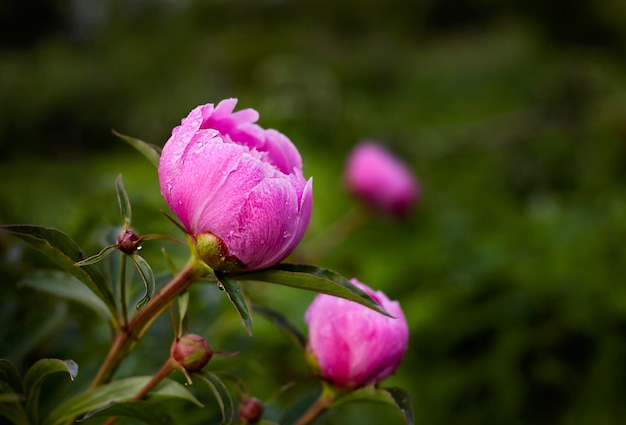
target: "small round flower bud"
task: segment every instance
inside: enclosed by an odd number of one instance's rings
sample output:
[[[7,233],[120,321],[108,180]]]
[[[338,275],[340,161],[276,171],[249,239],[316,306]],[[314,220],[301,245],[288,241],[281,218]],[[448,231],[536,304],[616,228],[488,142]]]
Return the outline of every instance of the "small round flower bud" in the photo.
[[[239,408],[239,415],[241,419],[246,421],[250,424],[254,424],[258,422],[261,418],[264,410],[264,406],[261,401],[256,398],[252,397],[248,397],[241,401]]]
[[[206,339],[195,334],[186,334],[175,341],[171,349],[171,357],[188,372],[196,372],[203,368],[210,360],[214,352],[209,347]]]
[[[133,253],[140,248],[141,238],[132,230],[129,229],[124,231],[118,236],[117,243],[118,249],[125,253],[129,254]]]

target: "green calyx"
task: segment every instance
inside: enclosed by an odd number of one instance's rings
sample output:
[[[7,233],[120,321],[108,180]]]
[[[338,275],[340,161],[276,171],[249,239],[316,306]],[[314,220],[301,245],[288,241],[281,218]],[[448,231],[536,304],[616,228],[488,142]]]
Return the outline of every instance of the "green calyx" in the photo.
[[[246,266],[236,257],[229,254],[226,245],[221,239],[211,232],[206,232],[195,235],[195,247],[198,258],[214,270],[227,273],[242,269]]]

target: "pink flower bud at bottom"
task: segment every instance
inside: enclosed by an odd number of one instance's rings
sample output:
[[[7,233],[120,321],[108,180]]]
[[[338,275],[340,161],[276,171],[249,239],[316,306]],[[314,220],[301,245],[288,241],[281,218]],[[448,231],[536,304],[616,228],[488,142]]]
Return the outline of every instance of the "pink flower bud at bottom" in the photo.
[[[326,381],[341,389],[351,389],[375,384],[393,373],[399,365],[408,346],[408,326],[404,315],[398,302],[389,300],[385,294],[379,291],[375,291],[354,279],[350,281],[369,295],[393,317],[386,316],[355,302],[324,294],[317,295],[304,316],[309,329],[309,339],[307,349],[307,359]]]
[[[263,414],[264,406],[261,401],[256,398],[252,397],[248,397],[241,401],[239,408],[239,413],[240,419],[247,421],[247,423],[252,424],[258,423]]]
[[[206,339],[194,334],[186,334],[175,341],[171,349],[171,357],[182,367],[188,372],[192,373],[200,370],[209,362],[213,355],[213,351],[209,347]]]

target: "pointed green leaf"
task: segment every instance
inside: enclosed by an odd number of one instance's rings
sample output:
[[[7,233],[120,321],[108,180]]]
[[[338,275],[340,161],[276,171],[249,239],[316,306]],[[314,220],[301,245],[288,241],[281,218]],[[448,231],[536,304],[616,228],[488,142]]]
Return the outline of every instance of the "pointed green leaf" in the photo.
[[[149,382],[152,376],[140,376],[114,381],[110,383],[80,394],[56,407],[43,422],[42,425],[61,425],[69,420],[93,410],[104,406],[110,403],[123,402],[128,401],[141,389]],[[195,396],[181,384],[166,378],[154,391],[149,394],[150,398],[159,396],[183,399],[191,402],[201,407],[202,405]]]
[[[184,325],[187,311],[189,302],[189,293],[186,289],[178,298],[178,311],[177,336],[181,336],[184,332]]]
[[[149,144],[139,139],[122,134],[112,129],[113,134],[114,134],[132,146],[136,149],[142,154],[157,168],[159,163],[161,153],[161,149],[155,145]]]
[[[120,208],[120,212],[123,222],[124,229],[127,230],[131,227],[132,212],[130,200],[123,184],[122,173],[116,179],[116,189],[117,197]]]
[[[252,319],[246,302],[244,296],[238,283],[229,277],[220,272],[215,272],[215,275],[227,294],[231,302],[234,306],[239,314],[246,329],[249,335],[252,335]]]
[[[87,419],[94,418],[119,417],[135,420],[151,425],[175,425],[175,421],[169,413],[157,404],[152,402],[140,400],[142,401],[111,403],[102,407],[90,411],[82,418],[77,422],[81,422]]]
[[[20,284],[26,286],[67,299],[80,303],[90,308],[106,320],[110,320],[109,311],[103,301],[87,288],[77,279],[68,273],[61,271],[47,271],[41,270],[33,273],[26,277]]]
[[[258,271],[247,272],[231,276],[233,279],[244,281],[258,281],[283,285],[335,296],[354,301],[374,310],[391,317],[391,315],[375,302],[372,298],[359,288],[354,285],[347,279],[334,271],[310,265],[279,264],[270,268]]]
[[[101,261],[114,251],[118,249],[118,245],[117,244],[113,245],[110,245],[103,248],[100,252],[85,259],[75,263],[76,266],[83,267],[83,266],[95,264]]]
[[[220,380],[218,376],[213,373],[206,371],[201,371],[192,375],[193,378],[199,378],[202,382],[206,383],[214,394],[220,407],[222,414],[222,424],[228,424],[232,423],[234,415],[234,406],[233,401],[224,383]]]
[[[148,263],[142,257],[135,253],[136,254],[130,255],[130,256],[141,278],[145,288],[145,293],[141,300],[135,305],[138,311],[146,304],[147,304],[153,295],[155,290],[155,278],[152,270]]]
[[[115,317],[115,301],[104,276],[99,269],[91,265],[80,267],[76,266],[75,263],[84,259],[83,254],[78,245],[64,233],[56,229],[30,225],[2,225],[0,229],[10,233],[20,238],[29,243],[60,265],[62,269],[70,273],[83,283],[106,304],[110,311],[112,316]]]
[[[397,387],[389,388],[377,388],[373,386],[368,386],[352,392],[345,396],[338,399],[333,405],[333,408],[346,403],[357,401],[362,401],[379,402],[393,406],[399,409],[407,425],[414,425],[414,419],[412,403],[410,396],[406,390]]]
[[[73,360],[47,359],[41,359],[34,364],[27,372],[24,379],[24,384],[26,392],[26,411],[29,413],[32,423],[39,423],[38,412],[39,397],[43,383],[52,374],[62,372],[69,373],[71,380],[74,380],[78,372],[78,366]]]
[[[10,360],[1,357],[0,362],[0,383],[5,383],[11,390],[13,392],[20,394],[22,394],[24,390],[21,378],[15,366]],[[6,391],[2,391],[3,393]]]
[[[280,330],[284,332],[296,342],[301,348],[305,348],[307,342],[305,336],[283,315],[279,312],[268,307],[256,304],[251,307],[253,311],[260,314],[270,321]]]

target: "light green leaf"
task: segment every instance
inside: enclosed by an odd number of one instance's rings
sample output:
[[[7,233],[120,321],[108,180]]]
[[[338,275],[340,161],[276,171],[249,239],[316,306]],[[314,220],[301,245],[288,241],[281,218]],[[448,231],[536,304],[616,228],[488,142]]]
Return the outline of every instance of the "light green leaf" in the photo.
[[[113,134],[114,134],[132,146],[136,149],[142,154],[157,168],[159,163],[161,153],[161,149],[155,145],[149,144],[139,139],[129,136],[120,133],[112,129]]]
[[[284,332],[296,342],[303,350],[306,346],[307,341],[304,335],[281,313],[268,307],[256,304],[253,304],[252,309],[255,313],[259,313],[274,324],[278,329]]]
[[[372,298],[359,288],[354,285],[347,279],[334,271],[309,265],[283,264],[279,264],[270,268],[262,270],[242,273],[230,276],[234,279],[241,281],[258,281],[283,285],[335,296],[356,302],[390,317],[392,316],[375,302]]]
[[[84,259],[83,253],[77,244],[64,233],[56,229],[31,225],[2,225],[0,229],[16,236],[29,243],[60,265],[62,269],[71,274],[84,284],[105,303],[110,311],[112,317],[116,317],[115,306],[115,301],[104,276],[99,269],[91,265],[80,267],[76,266],[75,263]]]
[[[113,245],[110,245],[103,248],[100,252],[85,259],[77,262],[74,265],[82,267],[88,265],[95,264],[101,261],[105,258],[111,253],[118,249],[118,245],[117,244]]]
[[[349,402],[362,401],[379,402],[393,406],[399,409],[407,425],[414,425],[414,417],[412,404],[410,396],[406,390],[397,387],[387,388],[377,388],[373,386],[369,386],[357,390],[345,396],[338,399],[332,406],[335,407]]]
[[[175,425],[175,422],[171,415],[156,403],[140,400],[142,401],[127,402],[111,403],[99,408],[89,411],[79,422],[92,418],[121,417],[136,420],[151,425]]]
[[[118,201],[120,208],[120,212],[123,222],[124,229],[128,230],[131,225],[132,214],[131,203],[123,183],[122,174],[119,174],[115,181],[116,187],[116,192]]]
[[[198,378],[203,382],[206,383],[214,394],[220,407],[222,414],[222,424],[228,424],[232,423],[234,415],[234,406],[233,401],[224,383],[220,380],[218,376],[213,373],[206,371],[201,371],[192,375],[193,379]]]
[[[26,286],[67,299],[80,303],[90,308],[106,320],[110,320],[109,311],[103,301],[73,276],[66,272],[60,271],[47,271],[41,270],[36,271],[25,278],[20,284]]]
[[[152,376],[140,376],[114,381],[110,383],[80,394],[56,407],[43,422],[42,425],[60,425],[83,414],[111,403],[123,402],[128,401],[141,389],[146,385]],[[166,378],[154,391],[149,394],[150,398],[160,396],[171,398],[172,397],[187,400],[201,407],[202,405],[195,396],[188,391],[183,385],[177,382]]]
[[[41,359],[34,364],[27,372],[24,379],[24,383],[26,398],[26,408],[31,420],[35,424],[39,422],[38,411],[39,397],[43,383],[52,374],[62,372],[69,373],[71,381],[74,380],[78,372],[78,365],[72,360],[48,359]]]
[[[142,257],[135,253],[136,254],[130,255],[130,257],[134,264],[144,284],[145,290],[145,294],[136,305],[137,310],[139,310],[146,304],[147,304],[153,295],[155,290],[155,279],[154,274],[151,268],[147,262]]]
[[[252,335],[252,319],[245,299],[239,284],[234,280],[222,273],[216,271],[215,275],[219,282],[223,287],[229,298],[239,314],[246,329],[249,335]]]

